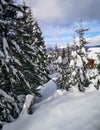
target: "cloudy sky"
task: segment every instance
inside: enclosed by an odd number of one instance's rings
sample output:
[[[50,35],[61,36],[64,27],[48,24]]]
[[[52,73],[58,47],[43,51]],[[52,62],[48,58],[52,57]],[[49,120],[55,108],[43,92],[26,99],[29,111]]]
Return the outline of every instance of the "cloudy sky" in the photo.
[[[43,33],[44,38],[47,46],[52,47],[56,45],[56,44],[59,46],[66,45],[67,43],[71,43],[73,40],[74,31],[80,27],[80,22],[82,16],[83,22],[83,27],[87,28],[91,28],[90,29],[86,34],[85,36],[90,43],[91,41],[91,44],[94,44],[94,41],[96,44],[100,43],[100,13],[100,0],[26,0],[27,4],[32,8],[33,14],[35,18],[38,22]],[[18,0],[16,1],[20,1],[22,0]]]

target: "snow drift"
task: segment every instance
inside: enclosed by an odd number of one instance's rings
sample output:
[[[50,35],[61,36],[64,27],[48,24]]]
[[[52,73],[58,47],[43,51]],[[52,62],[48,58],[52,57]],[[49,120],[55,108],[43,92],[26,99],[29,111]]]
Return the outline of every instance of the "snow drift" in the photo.
[[[93,92],[89,93],[73,92],[64,92],[62,90],[58,91],[58,90],[51,96],[53,97],[49,99],[42,103],[40,104],[42,105],[36,104],[33,108],[33,109],[37,108],[36,109],[32,115],[24,115],[18,119],[18,120],[13,123],[5,125],[3,129],[4,130],[100,130],[100,100],[99,102],[100,96],[100,90],[98,91]],[[62,95],[61,93],[62,91]]]

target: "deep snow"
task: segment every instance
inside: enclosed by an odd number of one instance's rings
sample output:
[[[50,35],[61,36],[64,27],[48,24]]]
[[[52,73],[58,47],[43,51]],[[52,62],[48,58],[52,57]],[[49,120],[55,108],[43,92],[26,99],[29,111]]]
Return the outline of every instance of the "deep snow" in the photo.
[[[17,120],[12,123],[4,125],[3,130],[100,130],[100,90],[97,91],[94,86],[95,84],[95,82],[93,81],[89,88],[86,89],[85,93],[82,93],[76,90],[75,86],[70,92],[66,92],[65,90],[56,90],[57,87],[55,82],[59,75],[57,72],[56,74],[49,76],[53,79],[47,83],[42,86],[39,86],[40,91],[42,95],[43,95],[41,99],[37,100],[39,99],[36,100],[34,105],[33,106],[33,113],[32,115],[28,115],[27,112],[27,104],[28,102],[28,106],[31,101],[33,97],[32,96],[28,96],[25,103],[21,114]],[[89,58],[93,58],[95,52],[93,53],[87,52],[87,57]],[[92,77],[92,73],[96,73],[96,70],[94,69],[89,73]],[[100,78],[100,76],[96,77],[99,78]],[[39,102],[36,103],[36,101],[37,101]],[[98,58],[97,61],[99,61]]]
[[[29,115],[25,112],[14,122],[10,124],[6,124],[3,129],[4,130],[100,130],[100,100],[99,102],[100,96],[100,90],[98,91],[82,93],[80,92],[67,92],[63,90],[57,90],[55,89],[56,85],[54,82],[55,81],[50,81],[43,87],[41,91],[43,95],[43,100],[41,100],[41,102],[34,105],[33,110],[34,108],[34,113],[31,115]],[[49,91],[46,93],[48,93],[45,97],[45,93],[47,89],[47,87]],[[51,85],[51,89],[50,87]]]

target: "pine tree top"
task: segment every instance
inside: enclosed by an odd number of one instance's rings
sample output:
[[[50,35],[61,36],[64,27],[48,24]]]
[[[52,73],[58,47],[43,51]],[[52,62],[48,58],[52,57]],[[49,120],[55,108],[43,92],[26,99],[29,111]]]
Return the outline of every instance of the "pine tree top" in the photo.
[[[82,28],[75,31],[75,32],[79,34],[80,35],[81,34],[85,34],[83,33],[89,30],[89,28],[87,29]]]

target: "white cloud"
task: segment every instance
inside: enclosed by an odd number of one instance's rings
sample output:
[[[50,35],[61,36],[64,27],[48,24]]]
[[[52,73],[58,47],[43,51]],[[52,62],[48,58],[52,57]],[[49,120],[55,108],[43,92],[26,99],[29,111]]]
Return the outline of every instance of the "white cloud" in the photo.
[[[90,43],[88,45],[94,46],[95,45],[100,45],[100,35],[98,35],[93,37],[87,38],[87,41]]]
[[[46,24],[58,24],[63,26],[64,25],[68,25],[75,22],[75,21],[79,21],[80,19],[80,15],[84,17],[82,18],[85,20],[100,20],[99,11],[100,13],[100,0],[49,0],[51,1],[47,0],[27,0],[27,1],[32,8],[34,16],[40,21]]]
[[[48,46],[55,46],[55,44],[65,45],[67,43],[71,41],[72,43],[73,39],[74,32],[78,27],[79,29],[79,24],[81,16],[82,16],[84,21],[83,24],[86,28],[90,28],[89,32],[87,33],[87,37],[90,43],[92,44],[96,43],[96,44],[100,43],[100,35],[97,34],[99,34],[100,30],[99,24],[95,21],[99,21],[100,19],[100,14],[99,16],[100,8],[100,0],[49,0],[26,0],[29,6],[32,8],[33,14],[38,21],[43,33],[43,35]],[[93,37],[91,36],[97,35],[99,35],[98,36]],[[19,1],[24,1],[22,0],[16,0]]]

